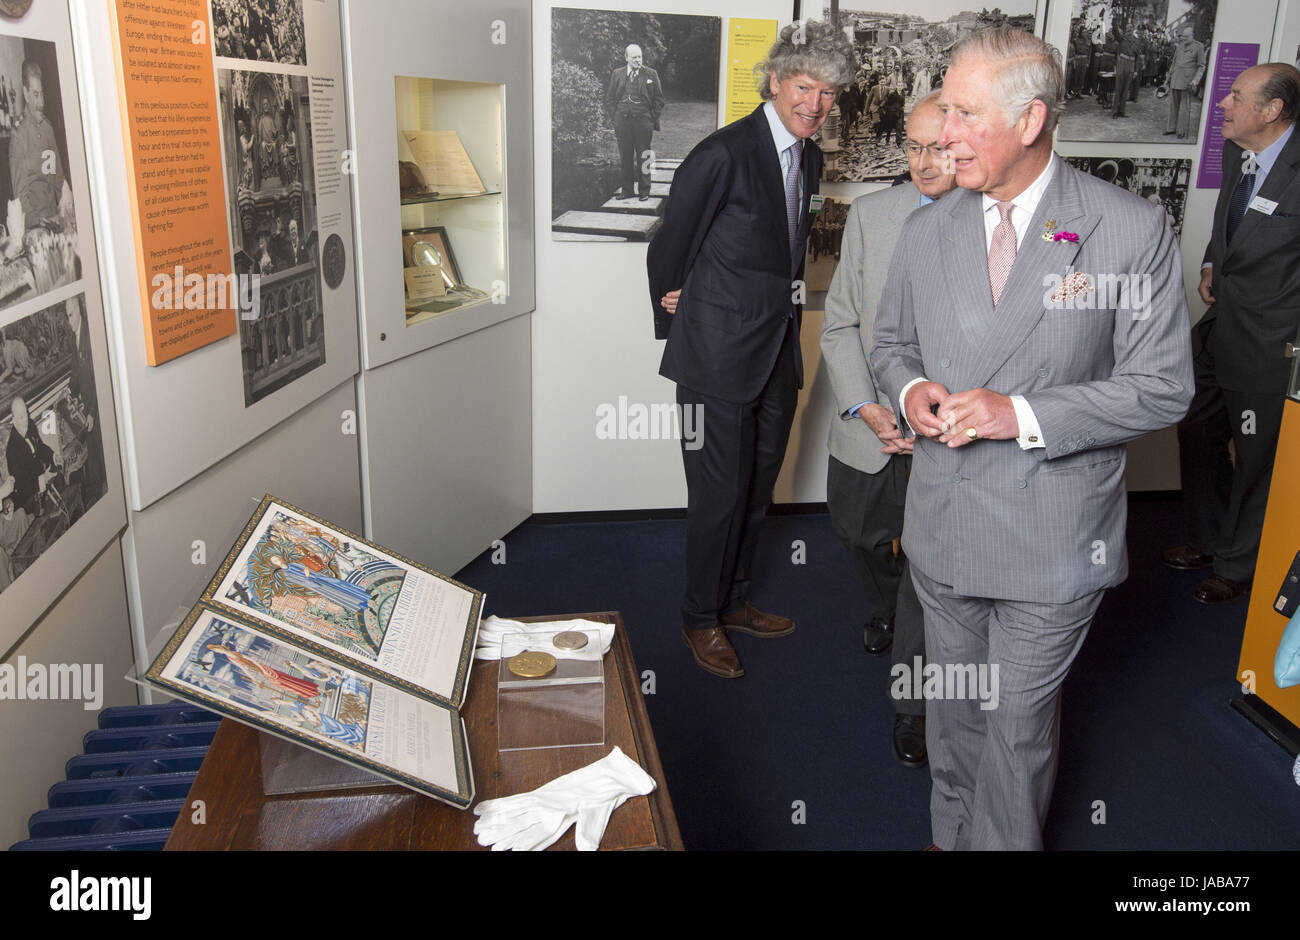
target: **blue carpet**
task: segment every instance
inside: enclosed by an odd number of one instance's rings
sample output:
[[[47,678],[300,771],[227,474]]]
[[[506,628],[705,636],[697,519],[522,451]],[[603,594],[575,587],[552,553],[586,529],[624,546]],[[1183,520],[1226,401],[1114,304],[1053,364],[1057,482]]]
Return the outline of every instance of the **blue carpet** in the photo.
[[[917,849],[929,843],[928,771],[904,769],[892,759],[888,657],[870,658],[862,651],[861,624],[868,614],[847,555],[823,514],[771,516],[765,525],[755,574],[756,606],[796,618],[796,634],[773,640],[734,636],[747,675],[737,681],[715,678],[695,665],[680,636],[683,520],[524,524],[506,537],[506,564],[493,564],[487,551],[456,576],[487,594],[485,612],[506,616],[621,610],[638,668],[654,680],[646,702],[687,849]],[[1176,499],[1138,499],[1130,508],[1130,578],[1107,595],[1066,685],[1062,714],[1060,771],[1045,835],[1046,848],[1064,850],[1295,849],[1300,828],[1300,798],[1286,753],[1227,706],[1240,691],[1234,675],[1246,614],[1246,601],[1209,609],[1189,596],[1203,573],[1171,571],[1158,563],[1161,549],[1180,542],[1185,525]]]

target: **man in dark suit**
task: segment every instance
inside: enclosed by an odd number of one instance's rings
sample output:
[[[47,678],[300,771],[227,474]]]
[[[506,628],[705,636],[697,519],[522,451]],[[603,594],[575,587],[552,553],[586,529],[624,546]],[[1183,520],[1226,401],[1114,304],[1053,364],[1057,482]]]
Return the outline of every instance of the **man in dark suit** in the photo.
[[[1293,133],[1300,106],[1300,72],[1285,63],[1269,63],[1244,70],[1220,104],[1224,111],[1223,177],[1198,292],[1210,308],[1192,330],[1196,372],[1196,396],[1179,430],[1182,485],[1191,525],[1191,543],[1165,551],[1164,564],[1181,569],[1213,568],[1213,573],[1194,590],[1194,598],[1208,604],[1224,604],[1244,594],[1253,577],[1275,452],[1292,361],[1285,357],[1287,344],[1296,341],[1300,317],[1300,136]],[[1235,462],[1229,460],[1228,441],[1234,442]]]
[[[809,139],[825,122],[840,88],[853,79],[852,48],[841,32],[812,20],[784,29],[761,68],[763,105],[748,116],[712,134],[693,149],[676,172],[663,224],[649,246],[647,260],[656,338],[667,339],[659,374],[677,383],[677,402],[703,420],[703,434],[682,452],[687,486],[686,589],[682,610],[684,638],[701,668],[728,679],[744,674],[727,631],[778,637],[794,631],[792,620],[763,613],[749,604],[751,568],[759,530],[782,462],[802,380],[799,334],[803,294],[802,275],[811,201],[818,188],[823,156]]]
[[[70,393],[78,399],[86,417],[84,428],[78,429],[78,436],[87,446],[87,458],[80,472],[83,499],[86,506],[94,502],[102,492],[106,482],[101,433],[97,426],[98,412],[92,352],[82,296],[78,295],[65,301],[69,326],[73,333],[76,351],[69,387]]]
[[[649,200],[651,179],[647,162],[653,131],[659,130],[659,117],[665,103],[658,75],[654,69],[643,66],[641,48],[633,43],[626,48],[627,66],[612,73],[605,101],[606,120],[614,126],[620,151],[622,188],[621,195],[626,199],[638,194],[641,200]]]
[[[54,476],[55,459],[53,453],[40,437],[30,420],[25,400],[19,396],[13,399],[11,406],[13,425],[6,443],[6,461],[9,473],[14,482],[12,496],[15,506],[22,509],[33,518],[37,513],[39,498],[47,481]]]

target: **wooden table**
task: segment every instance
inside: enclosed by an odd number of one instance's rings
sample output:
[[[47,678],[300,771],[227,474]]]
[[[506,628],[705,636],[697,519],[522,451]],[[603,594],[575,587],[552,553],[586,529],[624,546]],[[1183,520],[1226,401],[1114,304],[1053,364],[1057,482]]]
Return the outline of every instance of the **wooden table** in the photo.
[[[165,849],[170,850],[341,850],[478,849],[472,811],[457,809],[402,787],[387,785],[354,790],[267,796],[263,792],[257,730],[227,718],[222,722],[187,799],[204,801],[206,821],[196,826],[188,812],[180,814]],[[478,801],[527,791],[607,755],[615,744],[653,776],[658,786],[650,795],[631,798],[613,813],[601,844],[602,849],[682,849],[681,839],[640,687],[640,680],[621,619],[616,611],[521,620],[589,619],[617,625],[610,653],[605,658],[605,745],[597,747],[580,747],[499,753],[497,749],[497,662],[475,662],[462,715],[466,723]],[[574,849],[572,827],[552,848]]]

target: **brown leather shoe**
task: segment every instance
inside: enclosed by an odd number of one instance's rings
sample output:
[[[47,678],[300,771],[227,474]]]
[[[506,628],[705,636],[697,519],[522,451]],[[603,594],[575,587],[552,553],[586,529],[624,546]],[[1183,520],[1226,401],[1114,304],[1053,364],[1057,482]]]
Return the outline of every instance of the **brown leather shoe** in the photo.
[[[720,625],[728,631],[734,631],[758,637],[778,637],[788,635],[796,630],[792,619],[762,612],[747,602],[743,608],[723,614],[719,619]]]
[[[683,625],[683,638],[698,665],[706,671],[724,678],[737,678],[745,675],[736,652],[726,635],[726,631],[720,627],[713,627],[705,629],[692,629]]]
[[[1179,570],[1192,570],[1203,569],[1211,566],[1213,562],[1213,556],[1205,554],[1189,545],[1183,545],[1163,551],[1162,556],[1162,563],[1167,566]]]
[[[1233,601],[1247,592],[1250,586],[1250,580],[1242,581],[1234,581],[1213,573],[1194,590],[1193,596],[1195,600],[1208,605],[1219,605]]]

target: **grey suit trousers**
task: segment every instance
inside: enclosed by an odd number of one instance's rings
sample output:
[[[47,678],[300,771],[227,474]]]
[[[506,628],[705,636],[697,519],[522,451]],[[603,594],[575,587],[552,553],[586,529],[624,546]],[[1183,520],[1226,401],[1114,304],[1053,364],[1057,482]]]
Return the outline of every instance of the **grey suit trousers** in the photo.
[[[1055,783],[1061,689],[1070,666],[1080,650],[1104,591],[1097,591],[1067,604],[1048,604],[966,597],[927,576],[912,564],[912,577],[924,611],[927,663],[942,666],[946,674],[964,666],[986,663],[991,674],[996,666],[996,695],[983,704],[973,693],[961,698],[933,698],[927,702],[927,740],[932,778],[931,813],[933,842],[944,850],[1041,850],[1041,832]]]

